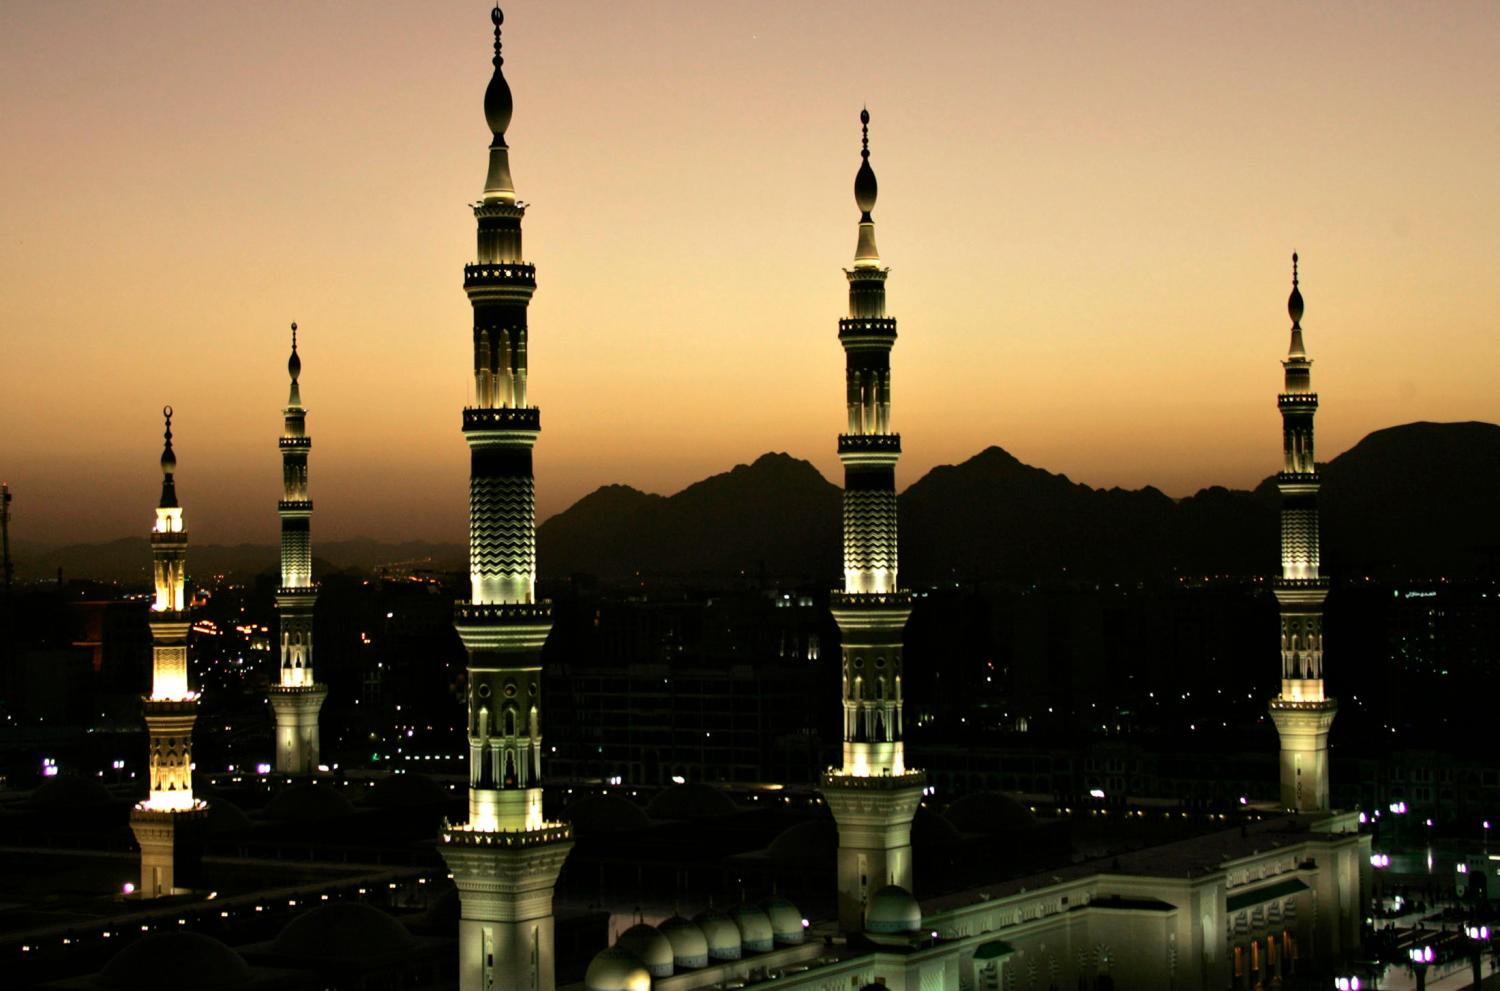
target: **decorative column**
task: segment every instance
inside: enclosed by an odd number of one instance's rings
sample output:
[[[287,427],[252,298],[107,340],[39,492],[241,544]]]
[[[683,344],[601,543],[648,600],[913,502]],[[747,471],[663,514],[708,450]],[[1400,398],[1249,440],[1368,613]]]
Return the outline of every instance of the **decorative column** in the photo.
[[[1320,811],[1329,809],[1328,733],[1337,711],[1337,702],[1325,696],[1322,619],[1329,582],[1319,574],[1320,539],[1317,500],[1320,482],[1314,455],[1314,419],[1319,399],[1311,387],[1310,368],[1300,323],[1305,308],[1298,284],[1297,255],[1293,253],[1293,288],[1287,305],[1292,323],[1289,356],[1284,360],[1285,388],[1277,398],[1283,421],[1284,463],[1276,481],[1281,495],[1281,575],[1273,585],[1280,612],[1281,691],[1270,703],[1270,714],[1281,739],[1281,804],[1295,811]]]
[[[476,263],[465,266],[464,285],[473,309],[475,404],[463,412],[463,432],[471,453],[469,536],[471,596],[456,605],[455,626],[467,652],[467,707],[470,774],[468,823],[444,827],[441,849],[460,893],[459,976],[461,991],[554,991],[553,888],[572,843],[570,826],[543,820],[540,721],[541,651],[551,627],[550,603],[535,600],[535,535],[532,451],[539,432],[539,409],[527,404],[527,308],[535,287],[535,268],[523,260],[521,223],[526,208],[518,202],[510,174],[505,133],[512,117],[512,96],[502,71],[501,38],[502,11],[494,7],[494,72],[484,98],[485,115],[493,136],[483,200],[474,207],[478,227]]]
[[[281,580],[275,598],[279,622],[279,681],[269,689],[275,721],[275,769],[282,774],[307,774],[317,771],[320,762],[319,713],[327,694],[326,686],[316,683],[313,666],[313,618],[318,589],[312,580],[310,526],[313,504],[308,498],[308,453],[312,444],[305,427],[306,408],[302,405],[299,382],[301,363],[297,348],[297,323],[291,323],[292,349],[288,364],[291,391],[284,413],[284,430],[279,442],[283,468],[283,495],[277,506],[281,525]]]
[[[896,337],[896,321],[885,313],[885,283],[889,270],[880,266],[871,211],[877,198],[877,182],[869,161],[867,111],[862,110],[863,148],[853,191],[861,214],[854,267],[846,271],[849,287],[849,315],[839,321],[839,339],[846,352],[846,432],[838,437],[839,456],[844,465],[843,526],[844,589],[832,593],[832,612],[841,632],[842,657],[843,764],[824,775],[822,792],[839,827],[838,906],[840,925],[847,932],[860,932],[871,893],[893,883],[910,891],[912,885],[911,822],[925,789],[925,773],[906,768],[903,749],[902,674],[903,632],[911,610],[910,594],[900,589],[897,578],[897,521],[894,467],[900,455],[900,435],[891,432],[891,382],[889,356]]]
[[[154,599],[150,608],[149,625],[153,643],[153,681],[151,695],[142,700],[149,737],[149,798],[133,807],[129,821],[141,850],[141,880],[138,891],[141,898],[153,898],[185,891],[195,872],[207,806],[193,797],[191,737],[196,714],[197,694],[188,688],[188,634],[191,622],[185,594],[185,565],[187,537],[175,489],[176,458],[172,447],[171,406],[163,408],[165,421],[162,493],[150,539],[154,566]]]

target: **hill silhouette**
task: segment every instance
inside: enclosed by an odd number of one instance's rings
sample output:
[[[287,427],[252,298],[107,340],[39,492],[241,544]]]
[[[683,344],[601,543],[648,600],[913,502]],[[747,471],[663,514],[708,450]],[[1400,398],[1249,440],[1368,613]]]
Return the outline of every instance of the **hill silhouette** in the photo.
[[[625,486],[605,486],[543,523],[538,532],[538,557],[544,576],[561,577],[580,571],[615,581],[641,576],[714,580],[761,574],[784,580],[821,579],[839,568],[841,492],[809,463],[782,453],[767,453],[748,466],[743,464],[694,484],[669,497],[647,494]]]
[[[997,446],[958,464],[934,468],[900,496],[902,580],[909,587],[954,580],[1131,582],[1200,575],[1272,575],[1278,567],[1278,496],[1273,475],[1251,491],[1211,487],[1177,501],[1154,489],[1098,489],[1021,462]],[[780,581],[837,584],[840,577],[840,490],[808,462],[773,452],[664,497],[620,485],[604,486],[540,525],[537,555],[544,580],[585,573],[610,581],[667,578],[711,583],[758,576]],[[1322,466],[1323,571],[1334,576],[1400,579],[1494,574],[1500,554],[1500,515],[1489,510],[1490,495],[1500,487],[1500,426],[1482,422],[1420,423],[1378,430]],[[150,553],[143,536],[17,554],[20,575],[46,579],[61,565],[66,575],[147,583]],[[328,568],[372,570],[395,563],[447,572],[464,570],[467,550],[458,544],[348,540],[319,543],[319,574]],[[273,545],[194,545],[189,558],[194,573],[250,576],[274,570],[279,556]]]

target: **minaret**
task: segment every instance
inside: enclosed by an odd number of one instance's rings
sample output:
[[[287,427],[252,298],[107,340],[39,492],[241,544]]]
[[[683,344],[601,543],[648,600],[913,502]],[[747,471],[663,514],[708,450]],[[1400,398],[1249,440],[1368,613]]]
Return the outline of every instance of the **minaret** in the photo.
[[[1329,809],[1328,733],[1338,705],[1324,693],[1322,617],[1329,582],[1319,574],[1320,540],[1317,502],[1320,480],[1314,454],[1314,419],[1319,399],[1311,387],[1310,368],[1300,323],[1305,308],[1298,284],[1297,255],[1293,254],[1293,288],[1287,305],[1292,323],[1289,353],[1284,361],[1285,387],[1277,399],[1283,422],[1284,465],[1276,480],[1281,494],[1281,574],[1273,586],[1280,610],[1281,691],[1270,703],[1270,714],[1279,732],[1281,748],[1281,802],[1285,808],[1300,811],[1317,811]]]
[[[166,426],[161,465],[163,473],[162,493],[150,539],[154,564],[155,597],[151,605],[149,623],[153,644],[153,682],[150,696],[142,700],[149,736],[149,798],[133,807],[129,821],[141,849],[140,897],[153,898],[181,891],[190,878],[197,855],[197,842],[206,814],[206,803],[193,798],[191,739],[198,696],[188,688],[188,640],[190,620],[185,593],[185,565],[187,537],[175,489],[176,458],[172,447],[171,406],[163,408]]]
[[[297,348],[297,323],[291,323],[292,349],[288,364],[290,388],[279,445],[283,468],[283,495],[277,506],[281,525],[281,581],[275,597],[279,621],[279,679],[269,692],[275,720],[275,769],[282,774],[303,774],[315,772],[319,765],[319,712],[327,694],[326,687],[316,683],[313,666],[313,614],[318,591],[312,580],[310,526],[313,504],[308,498],[307,457],[312,443],[305,430],[306,409],[302,405],[299,382],[301,363]]]
[[[569,825],[544,821],[542,813],[540,711],[541,651],[551,627],[550,604],[535,599],[535,531],[532,450],[539,432],[539,410],[527,403],[527,308],[535,287],[535,267],[523,261],[521,223],[526,208],[517,201],[510,173],[505,133],[512,117],[512,96],[502,71],[501,38],[502,11],[494,7],[494,71],[483,103],[492,138],[484,197],[474,208],[477,224],[477,262],[465,266],[464,287],[473,308],[475,404],[463,410],[463,432],[471,453],[470,506],[470,599],[456,604],[454,624],[467,652],[467,710],[470,782],[467,824],[444,827],[441,849],[460,893],[459,973],[461,991],[552,991],[554,986],[553,888],[572,843]]]
[[[844,588],[832,594],[832,613],[840,629],[842,649],[843,766],[825,775],[822,792],[837,822],[840,840],[838,865],[839,921],[845,932],[860,932],[870,893],[893,883],[910,891],[912,884],[910,825],[925,788],[925,773],[906,768],[903,751],[902,676],[903,633],[911,608],[910,594],[900,589],[897,578],[897,505],[893,471],[900,454],[900,435],[891,432],[891,384],[889,358],[896,336],[896,320],[886,315],[885,286],[888,270],[880,266],[871,211],[877,199],[877,181],[869,162],[867,110],[862,110],[863,146],[853,192],[861,214],[854,266],[846,272],[849,285],[849,315],[839,321],[839,339],[846,352],[847,431],[838,437],[838,451],[846,472],[842,507]]]

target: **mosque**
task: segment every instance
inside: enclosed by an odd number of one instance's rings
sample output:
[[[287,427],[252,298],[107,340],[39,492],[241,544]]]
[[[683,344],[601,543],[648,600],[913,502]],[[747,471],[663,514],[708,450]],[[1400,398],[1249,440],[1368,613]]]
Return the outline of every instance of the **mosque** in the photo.
[[[891,353],[897,337],[872,218],[879,190],[871,160],[868,111],[861,111],[862,141],[853,191],[860,218],[839,340],[846,354],[846,424],[836,443],[843,466],[843,586],[831,596],[841,640],[842,763],[824,775],[818,792],[837,826],[835,913],[812,919],[775,891],[751,892],[740,905],[637,921],[586,964],[584,991],[720,991],[762,984],[816,991],[1037,991],[1060,988],[1273,989],[1340,966],[1358,952],[1371,846],[1354,813],[1329,809],[1328,734],[1337,706],[1324,690],[1321,608],[1329,585],[1319,571],[1318,488],[1312,429],[1317,406],[1301,324],[1304,308],[1294,254],[1290,349],[1283,363],[1282,571],[1274,586],[1281,613],[1281,681],[1269,710],[1281,739],[1281,810],[1267,818],[1033,875],[975,884],[918,901],[914,896],[913,822],[930,788],[904,749],[902,639],[912,604],[899,580],[894,469],[902,450],[893,415]],[[469,597],[456,604],[454,623],[467,653],[468,795],[466,821],[445,824],[437,844],[458,891],[457,986],[464,991],[555,991],[560,953],[554,918],[554,888],[575,843],[572,825],[543,816],[541,651],[551,628],[551,604],[537,599],[532,450],[540,434],[540,411],[528,398],[528,305],[538,283],[521,245],[526,206],[516,198],[506,138],[514,107],[501,52],[502,12],[493,10],[494,57],[483,109],[492,134],[483,197],[474,206],[478,249],[462,280],[473,311],[474,404],[462,410],[462,432],[470,450]],[[191,885],[193,832],[207,812],[192,791],[190,752],[196,697],[187,687],[184,519],[175,493],[169,407],[160,504],[152,537],[157,592],[152,611],[155,681],[145,707],[151,742],[151,795],[131,816],[141,849],[141,894],[168,895]],[[269,944],[235,950],[192,932],[162,933],[132,943],[99,974],[56,986],[124,987],[147,975],[153,985],[231,987],[302,987],[281,967],[332,943],[363,947],[360,953],[429,960],[434,949],[373,910],[329,905],[309,913]],[[318,591],[312,581],[305,417],[293,324],[290,397],[284,410],[279,669],[270,699],[275,714],[276,768],[289,774],[316,775],[319,759],[318,715],[326,691],[313,676],[311,619]]]

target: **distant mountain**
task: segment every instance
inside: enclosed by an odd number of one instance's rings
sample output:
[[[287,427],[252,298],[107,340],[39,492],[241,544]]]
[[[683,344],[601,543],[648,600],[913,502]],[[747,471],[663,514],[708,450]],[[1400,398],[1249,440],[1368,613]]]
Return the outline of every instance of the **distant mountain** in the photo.
[[[784,580],[822,579],[839,571],[841,489],[827,481],[811,464],[782,453],[771,453],[695,484],[667,498],[618,485],[601,488],[545,522],[538,530],[538,558],[543,576],[560,577],[585,572],[613,581],[637,576],[716,579],[761,574]]]
[[[900,495],[902,578],[908,586],[960,579],[1134,581],[1185,575],[1270,575],[1279,567],[1278,496],[1273,475],[1251,492],[1212,487],[1176,502],[1156,489],[1097,489],[1023,463],[995,446],[960,464],[936,467]],[[711,582],[763,575],[772,580],[837,582],[840,574],[840,490],[808,463],[783,454],[767,454],[666,497],[619,485],[604,486],[542,524],[538,531],[538,558],[544,579],[587,573],[612,581],[663,577]],[[1376,431],[1322,467],[1323,562],[1326,574],[1405,578],[1494,574],[1500,561],[1500,515],[1491,507],[1500,485],[1500,427],[1493,423],[1409,424]],[[145,538],[45,550],[18,546],[17,565],[21,577],[48,578],[61,566],[66,576],[149,582],[149,550]],[[355,540],[318,543],[318,572],[331,568],[372,570],[387,564],[461,572],[467,549],[457,544]],[[230,573],[250,578],[278,567],[274,546],[193,546],[189,558],[194,574]]]
[[[1426,576],[1494,574],[1500,559],[1500,514],[1496,510],[1496,494],[1500,489],[1500,425],[1472,421],[1455,423],[1419,422],[1375,431],[1324,466],[1322,496],[1325,569],[1341,575]],[[1259,486],[1257,494],[1274,503],[1274,478]]]

